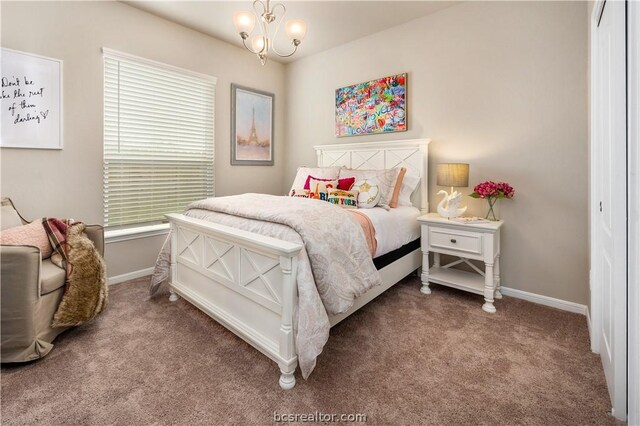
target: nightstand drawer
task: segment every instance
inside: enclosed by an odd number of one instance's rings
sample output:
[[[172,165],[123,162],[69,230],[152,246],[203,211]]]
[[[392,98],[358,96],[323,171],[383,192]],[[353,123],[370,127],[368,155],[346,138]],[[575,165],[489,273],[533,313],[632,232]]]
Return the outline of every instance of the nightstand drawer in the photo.
[[[482,237],[481,233],[454,230],[445,228],[433,227],[429,227],[429,234],[428,238],[430,251],[437,251],[437,249],[444,249],[469,254],[482,255],[483,250]]]

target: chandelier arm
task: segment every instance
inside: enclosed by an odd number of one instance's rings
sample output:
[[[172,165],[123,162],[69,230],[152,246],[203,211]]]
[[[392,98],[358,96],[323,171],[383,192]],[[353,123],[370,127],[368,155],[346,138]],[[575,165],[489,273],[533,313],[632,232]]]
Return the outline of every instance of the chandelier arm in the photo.
[[[262,19],[261,18],[263,14],[268,12],[267,6],[260,0],[254,0],[253,5],[253,9],[258,19]],[[263,6],[262,7],[262,13],[260,13],[257,7],[257,5]]]
[[[273,5],[272,12],[275,12],[275,10],[279,5],[282,9],[283,14],[276,27],[273,37],[271,49],[275,54],[281,57],[288,57],[292,55],[297,49],[297,45],[294,49],[290,54],[285,54],[281,53],[276,49],[275,44],[275,40],[280,29],[284,21],[286,14],[286,7],[281,3],[277,3]]]
[[[246,44],[243,39],[243,43],[248,50],[253,53],[258,55],[262,54],[266,54],[268,51],[268,42],[267,44],[268,37],[267,33],[266,24],[263,19],[263,15],[269,13],[269,0],[267,0],[266,6],[263,1],[259,0],[253,0],[253,9],[259,26],[261,30],[261,35],[264,41],[262,49],[258,51],[248,48]],[[258,6],[262,6],[262,13],[259,11]]]
[[[294,43],[294,48],[292,52],[288,54],[282,54],[278,53],[275,49],[273,49],[274,53],[280,57],[286,58],[291,56],[296,53],[297,49],[298,49],[298,45]]]
[[[261,54],[267,55],[271,47],[271,45],[270,47],[271,42],[268,35],[268,23],[266,22],[261,22],[262,33],[263,43],[263,48],[258,52]]]

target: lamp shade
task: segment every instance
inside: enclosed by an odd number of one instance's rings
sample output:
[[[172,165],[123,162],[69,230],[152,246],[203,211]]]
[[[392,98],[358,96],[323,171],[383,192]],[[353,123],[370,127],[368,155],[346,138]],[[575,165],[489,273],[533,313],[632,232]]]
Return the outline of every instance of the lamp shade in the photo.
[[[437,186],[458,187],[468,187],[469,175],[469,164],[463,163],[442,163],[437,165]]]

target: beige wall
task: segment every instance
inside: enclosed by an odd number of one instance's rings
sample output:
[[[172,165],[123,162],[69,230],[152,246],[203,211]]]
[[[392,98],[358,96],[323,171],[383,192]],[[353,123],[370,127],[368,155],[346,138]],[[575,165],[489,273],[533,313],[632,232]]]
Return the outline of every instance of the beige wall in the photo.
[[[501,201],[500,213],[505,222],[502,239],[503,286],[584,304],[588,298],[587,185],[587,7],[580,2],[467,2],[287,65],[287,151],[284,189],[293,178],[298,165],[315,163],[314,144],[431,137],[430,164],[453,161],[470,163],[472,184],[491,179],[509,181],[517,189],[514,200]],[[334,89],[344,86],[400,72],[408,72],[408,132],[369,137],[334,138]],[[434,175],[435,167],[431,167],[430,200],[432,212],[439,200]],[[471,214],[482,215],[485,211],[484,203],[467,198]]]
[[[1,46],[61,59],[64,63],[64,149],[60,151],[1,149],[1,192],[3,196],[10,196],[23,214],[31,219],[42,216],[71,217],[91,223],[102,223],[102,143],[103,66],[101,48],[106,47],[217,77],[215,149],[216,179],[216,195],[225,195],[246,192],[277,192],[283,179],[285,86],[283,65],[273,62],[264,67],[256,66],[257,59],[238,48],[118,2],[2,2]],[[275,93],[275,166],[267,167],[230,166],[230,86],[232,82]],[[136,243],[126,242],[106,245],[109,277],[149,267],[160,249],[157,237]]]
[[[80,218],[93,224],[102,222],[101,162],[102,158],[102,60],[100,50],[103,46],[216,76],[218,80],[216,104],[216,191],[219,196],[250,191],[273,193],[287,190],[299,164],[315,164],[313,144],[432,137],[430,162],[463,161],[471,163],[471,183],[489,179],[510,181],[518,191],[515,200],[501,202],[500,213],[506,222],[503,234],[503,279],[506,286],[584,304],[588,298],[587,219],[587,7],[581,3],[468,2],[284,66],[273,62],[261,69],[255,58],[238,48],[117,2],[2,3],[2,46],[63,59],[65,68],[65,150],[57,151],[1,149],[2,194],[12,196],[21,211],[31,218],[43,215]],[[334,90],[339,87],[398,72],[409,72],[409,132],[338,140],[334,136]],[[276,93],[276,165],[272,167],[229,166],[229,110],[231,81]],[[106,253],[110,277],[150,267],[163,238],[152,238],[108,244]],[[484,204],[468,198],[471,214],[484,214]],[[432,166],[430,193],[432,211],[438,201]]]

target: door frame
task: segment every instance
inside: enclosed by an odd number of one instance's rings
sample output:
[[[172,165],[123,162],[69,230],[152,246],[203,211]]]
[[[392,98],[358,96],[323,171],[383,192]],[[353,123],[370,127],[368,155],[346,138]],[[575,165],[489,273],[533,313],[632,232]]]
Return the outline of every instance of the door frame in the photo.
[[[628,71],[627,75],[628,123],[628,218],[629,222],[628,229],[628,351],[628,425],[640,425],[640,262],[631,259],[640,259],[640,119],[640,53],[640,3],[636,1],[627,2],[627,63]]]
[[[601,321],[601,308],[600,299],[593,296],[597,293],[596,282],[593,275],[595,271],[592,263],[596,256],[595,225],[593,218],[597,217],[598,211],[596,197],[596,186],[593,174],[596,167],[596,163],[597,155],[594,142],[596,131],[596,121],[594,118],[597,112],[596,104],[593,100],[596,89],[595,78],[597,65],[594,59],[594,53],[596,50],[596,40],[594,34],[606,0],[596,0],[595,4],[592,9],[591,18],[589,24],[590,45],[589,84],[590,118],[589,163],[589,243],[590,251],[589,260],[590,316],[590,325],[589,329],[590,333],[591,349],[593,353],[600,353],[600,338],[597,332],[597,326]]]
[[[615,201],[625,201],[624,216],[628,220],[629,195],[627,190],[629,169],[627,164],[629,156],[625,146],[623,158],[619,158],[621,154],[613,152],[612,159],[614,166],[612,170],[612,205],[604,207],[612,209],[614,220],[612,256],[615,260],[613,282],[625,281],[625,292],[616,292],[613,296],[614,328],[612,332],[613,383],[615,388],[609,390],[612,397],[612,413],[617,419],[626,420],[629,394],[627,390],[628,383],[627,357],[628,353],[627,334],[628,272],[630,265],[628,258],[629,229],[624,220],[616,222],[616,218],[621,213]],[[599,146],[595,142],[599,136],[599,122],[595,119],[599,116],[598,87],[597,82],[599,59],[597,52],[598,40],[596,33],[606,2],[605,0],[597,0],[593,8],[589,28],[591,41],[590,88],[591,97],[590,118],[590,203],[589,214],[590,266],[591,320],[591,350],[596,353],[601,353],[602,345],[600,337],[603,319],[603,307],[601,301],[601,282],[597,280],[597,265],[599,242],[598,234],[599,222],[596,218],[600,216],[596,175],[598,154],[597,150]],[[614,73],[627,72],[626,65],[622,65],[625,69],[614,71]],[[625,132],[628,133],[628,117],[626,116]],[[624,164],[623,170],[616,168],[616,164]],[[628,134],[625,134],[625,144],[628,146]],[[625,101],[626,114],[630,112]],[[611,1],[611,4],[621,5],[620,3]]]

